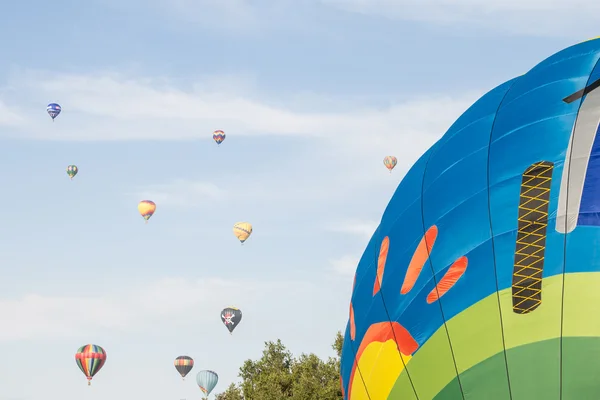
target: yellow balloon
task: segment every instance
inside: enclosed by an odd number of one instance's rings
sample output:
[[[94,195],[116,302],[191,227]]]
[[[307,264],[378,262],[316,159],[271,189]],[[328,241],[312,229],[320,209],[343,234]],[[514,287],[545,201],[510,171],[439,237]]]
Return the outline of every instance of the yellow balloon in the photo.
[[[141,216],[147,221],[154,213],[156,209],[156,204],[153,202],[149,200],[142,200],[138,205],[138,210]]]
[[[253,229],[251,224],[247,222],[239,222],[233,225],[233,232],[237,239],[243,244],[249,237],[252,233]]]

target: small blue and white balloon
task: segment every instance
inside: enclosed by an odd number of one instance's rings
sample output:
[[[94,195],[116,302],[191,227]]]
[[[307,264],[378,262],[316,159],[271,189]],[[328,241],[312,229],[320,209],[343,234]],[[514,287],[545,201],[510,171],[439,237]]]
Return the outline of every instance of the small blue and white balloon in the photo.
[[[47,107],[47,113],[49,114],[53,121],[61,112],[61,107],[59,104],[55,103],[49,103]]]

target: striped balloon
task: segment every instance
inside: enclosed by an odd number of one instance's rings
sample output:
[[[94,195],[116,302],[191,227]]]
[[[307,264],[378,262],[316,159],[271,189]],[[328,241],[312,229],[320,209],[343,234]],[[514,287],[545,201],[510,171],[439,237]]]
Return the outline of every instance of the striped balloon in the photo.
[[[214,371],[206,370],[198,372],[196,377],[197,383],[201,391],[207,396],[209,395],[216,386],[218,382],[218,375]]]
[[[221,130],[215,130],[213,134],[213,140],[219,145],[225,140],[226,136],[226,134]]]
[[[253,228],[251,224],[247,222],[238,222],[236,223],[235,223],[233,228],[233,232],[236,237],[242,244],[249,238],[253,231]]]
[[[383,161],[384,164],[387,169],[391,172],[393,170],[397,163],[397,158],[393,156],[386,156]]]
[[[61,113],[61,109],[62,110],[60,105],[56,103],[49,103],[47,107],[47,112],[52,119],[54,122],[54,119]]]
[[[180,374],[183,378],[191,371],[194,365],[194,362],[192,358],[188,356],[180,356],[175,359],[174,364],[176,369]]]
[[[75,356],[76,362],[79,368],[84,374],[88,381],[88,385],[91,385],[91,381],[94,376],[104,365],[107,356],[105,350],[100,346],[92,344],[87,344],[79,348]]]

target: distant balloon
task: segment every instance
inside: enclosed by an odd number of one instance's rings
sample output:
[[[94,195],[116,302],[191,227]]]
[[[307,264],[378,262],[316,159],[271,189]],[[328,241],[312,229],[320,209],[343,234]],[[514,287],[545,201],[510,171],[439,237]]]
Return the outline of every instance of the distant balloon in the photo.
[[[219,145],[225,140],[226,136],[226,134],[221,130],[215,130],[213,134],[213,140]]]
[[[387,169],[391,172],[393,170],[397,163],[397,158],[393,156],[386,156],[383,161],[384,164]]]
[[[201,391],[208,397],[212,391],[216,386],[218,382],[218,375],[214,371],[206,370],[198,372],[196,377],[197,383]]]
[[[93,377],[104,365],[107,356],[105,350],[100,346],[92,344],[88,344],[79,348],[75,356],[76,362],[81,371],[84,373],[88,381],[88,385],[91,385],[91,381]]]
[[[66,170],[67,173],[71,180],[77,175],[78,171],[78,167],[74,165],[69,165]]]
[[[156,209],[156,205],[153,201],[147,200],[142,200],[138,205],[138,210],[141,215],[145,220],[147,222],[149,219],[154,213]]]
[[[253,229],[251,224],[247,222],[239,222],[235,224],[234,223],[233,232],[236,237],[242,244],[249,238],[252,233]]]
[[[174,364],[176,369],[180,374],[183,378],[191,371],[194,365],[194,362],[192,358],[188,356],[180,356],[175,359]]]
[[[61,107],[59,104],[55,103],[49,103],[47,107],[47,113],[49,114],[53,121],[61,112]]]
[[[229,307],[222,310],[221,314],[221,318],[223,323],[231,334],[236,327],[237,327],[240,322],[242,318],[242,311],[237,308],[233,307]]]

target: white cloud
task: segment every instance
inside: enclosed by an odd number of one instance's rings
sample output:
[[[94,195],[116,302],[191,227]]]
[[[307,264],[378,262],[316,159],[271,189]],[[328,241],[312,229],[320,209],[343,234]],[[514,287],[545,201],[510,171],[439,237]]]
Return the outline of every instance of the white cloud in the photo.
[[[184,89],[165,79],[143,79],[108,73],[85,75],[60,75],[31,72],[15,76],[11,83],[11,97],[20,108],[21,114],[29,116],[21,126],[20,136],[49,140],[184,140],[208,138],[213,130],[220,129],[238,136],[305,136],[327,141],[343,149],[348,146],[362,150],[378,149],[382,159],[388,148],[409,143],[416,153],[427,148],[477,96],[472,93],[455,98],[448,96],[421,96],[403,103],[397,103],[385,108],[377,108],[364,104],[353,105],[344,112],[330,112],[318,110],[300,112],[285,106],[284,100],[278,105],[270,105],[267,100],[254,98],[249,93],[237,93],[223,84],[216,86],[210,77]],[[64,110],[55,123],[60,129],[42,129],[50,120],[43,112],[45,105],[38,102],[32,104],[30,99],[51,99],[60,103]]]
[[[203,319],[208,321],[216,319],[222,308],[229,306],[232,302],[243,308],[243,304],[252,304],[263,301],[270,296],[277,296],[283,299],[291,299],[292,293],[311,291],[308,284],[301,282],[284,282],[246,281],[219,279],[205,279],[194,281],[181,278],[169,278],[135,287],[125,292],[111,294],[106,296],[73,297],[67,296],[44,296],[37,294],[28,294],[18,299],[0,300],[0,319],[4,325],[11,327],[0,331],[0,341],[23,340],[42,337],[46,338],[77,337],[109,331],[126,332],[137,332],[152,327],[157,330],[168,321],[172,328],[195,324]],[[192,312],[195,318],[189,318]]]
[[[360,257],[350,255],[346,255],[339,258],[330,260],[330,264],[333,271],[341,275],[349,276],[353,276],[356,270],[356,268],[360,260]]]
[[[292,94],[289,101],[260,98],[250,76],[237,77],[237,81],[246,82],[240,92],[221,76],[204,78],[185,87],[163,78],[133,78],[129,75],[108,72],[85,75],[61,75],[30,71],[13,75],[6,92],[21,115],[27,115],[15,128],[0,130],[0,135],[42,140],[85,141],[200,140],[210,141],[213,129],[224,129],[231,140],[237,136],[275,136],[302,137],[315,145],[309,152],[288,151],[285,155],[286,169],[260,167],[259,165],[277,165],[277,161],[267,158],[251,163],[253,180],[228,172],[220,173],[218,182],[189,180],[184,173],[172,182],[149,182],[127,194],[136,200],[151,199],[160,205],[186,207],[200,205],[217,200],[227,202],[235,191],[244,193],[244,207],[266,201],[274,208],[317,209],[325,203],[350,202],[374,188],[385,188],[385,192],[369,192],[371,197],[381,198],[382,208],[405,172],[423,152],[433,144],[462,112],[478,97],[480,93],[468,93],[457,97],[424,95],[402,102],[396,102],[387,107],[372,107],[366,99],[356,99],[343,110],[328,112],[325,106],[332,98],[324,95],[325,101],[316,101],[318,94],[305,94],[300,98]],[[53,100],[62,105],[63,111],[53,124],[45,112],[45,104]],[[396,155],[399,163],[391,176],[381,162],[386,155]]]
[[[379,223],[378,221],[370,221],[350,220],[346,220],[327,226],[326,230],[333,232],[350,234],[370,238],[378,227]]]
[[[489,1],[473,0],[318,0],[325,4],[342,8],[353,12],[379,15],[391,18],[438,24],[458,29],[468,26],[520,34],[543,35],[562,37],[596,36],[597,28],[596,16],[600,10],[600,4],[592,0],[493,0]]]
[[[218,201],[220,211],[224,213],[237,209],[243,204],[246,211],[253,209],[256,215],[264,215],[265,204],[268,204],[272,214],[278,209],[287,214],[290,209],[294,209],[294,215],[312,208],[321,208],[323,203],[337,201],[356,189],[356,187],[344,187],[344,183],[339,181],[334,184],[330,183],[331,175],[313,179],[312,174],[307,178],[298,177],[291,174],[272,172],[268,175],[254,174],[251,180],[238,174],[224,173],[220,175],[218,184],[207,181],[199,181],[179,178],[167,183],[162,183],[139,187],[138,190],[125,194],[135,201],[146,199],[154,201],[158,207],[166,206],[180,208],[197,208],[202,207],[206,210],[206,205],[213,205]],[[277,222],[280,217],[274,217]]]
[[[455,34],[467,28],[475,28],[517,34],[580,38],[596,36],[596,18],[600,5],[594,0],[492,0],[488,1],[476,0],[309,0],[301,2],[286,0],[264,0],[260,1],[238,0],[157,0],[120,2],[116,0],[96,0],[121,8],[144,7],[179,22],[176,29],[185,29],[186,25],[180,22],[188,22],[193,27],[202,26],[228,33],[245,34],[260,33],[275,30],[302,30],[305,34],[317,32],[322,36],[331,34],[331,26],[324,27],[315,22],[314,16],[320,5],[331,6],[351,12],[375,15],[402,20],[433,24],[448,28]]]
[[[19,113],[11,107],[8,107],[5,102],[0,99],[0,125],[15,126],[24,123],[24,117]]]
[[[137,15],[148,11],[161,17],[167,17],[167,21],[173,19],[178,22],[173,28],[182,29],[181,23],[183,22],[208,28],[217,29],[223,32],[237,32],[260,28],[264,23],[260,24],[260,16],[257,12],[257,7],[253,6],[246,0],[143,0],[130,0],[126,2],[118,0],[94,0],[97,2],[116,9],[122,12],[136,10]]]
[[[141,188],[134,194],[139,200],[150,199],[161,205],[187,207],[194,207],[204,205],[212,201],[223,198],[225,194],[223,190],[213,183],[207,182],[192,181],[184,179],[177,179],[172,182],[164,184],[156,184]]]
[[[304,35],[309,34],[323,36],[331,33],[331,26],[324,26],[317,23],[314,18],[315,7],[320,5],[318,0],[299,1],[295,0],[129,0],[125,2],[118,0],[94,0],[101,3],[125,12],[135,11],[139,15],[141,9],[153,17],[157,17],[162,20],[161,26],[181,31],[195,31],[199,29],[208,29],[212,32],[218,32],[222,35],[256,35],[271,34],[275,31],[296,31]]]

